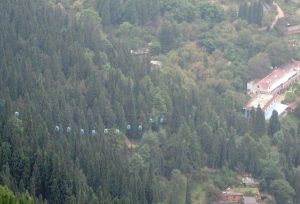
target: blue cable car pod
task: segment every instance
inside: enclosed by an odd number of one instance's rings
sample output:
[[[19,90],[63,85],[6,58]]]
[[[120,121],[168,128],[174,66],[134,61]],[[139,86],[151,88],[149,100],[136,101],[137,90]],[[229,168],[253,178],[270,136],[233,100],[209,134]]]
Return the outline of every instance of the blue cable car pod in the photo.
[[[80,134],[81,136],[84,135],[85,132],[84,129],[80,129]]]
[[[55,132],[59,132],[60,128],[57,124],[54,129]]]
[[[96,130],[94,128],[92,131],[92,136],[95,136],[96,134]]]
[[[139,131],[143,131],[143,128],[141,124],[138,126],[138,129]]]
[[[71,127],[67,127],[67,133],[71,133],[72,130]]]
[[[117,128],[115,131],[116,134],[119,134],[120,132],[119,128],[118,130]]]
[[[108,129],[106,127],[104,130],[104,134],[107,134],[108,133]]]
[[[129,131],[131,130],[131,126],[132,125],[128,124],[126,129]]]
[[[18,112],[16,112],[14,113],[15,117],[19,117],[20,115],[20,113]]]
[[[153,123],[153,119],[151,117],[149,120],[150,125],[151,124]]]

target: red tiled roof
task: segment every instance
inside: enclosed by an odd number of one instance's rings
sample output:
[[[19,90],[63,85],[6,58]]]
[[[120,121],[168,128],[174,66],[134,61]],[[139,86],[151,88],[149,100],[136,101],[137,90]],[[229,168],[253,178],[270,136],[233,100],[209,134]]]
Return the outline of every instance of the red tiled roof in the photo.
[[[282,69],[279,68],[275,70],[270,74],[266,76],[266,77],[261,80],[260,80],[258,84],[260,88],[267,89],[268,89],[268,88],[272,82],[280,78],[285,72],[285,71],[286,70]]]
[[[259,87],[260,88],[264,89],[268,89],[282,78],[286,76],[287,75],[291,74],[295,67],[299,67],[300,65],[300,61],[293,61],[293,62],[281,68],[278,68],[276,69],[264,78],[260,80],[257,84]]]

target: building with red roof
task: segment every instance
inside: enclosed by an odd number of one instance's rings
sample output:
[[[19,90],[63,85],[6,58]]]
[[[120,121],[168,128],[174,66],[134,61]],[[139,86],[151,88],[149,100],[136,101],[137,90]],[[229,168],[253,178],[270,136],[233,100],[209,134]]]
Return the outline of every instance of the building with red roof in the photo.
[[[277,68],[268,75],[262,79],[258,80],[250,81],[252,82],[247,83],[247,90],[248,94],[252,96],[251,100],[244,106],[245,116],[247,118],[252,108],[256,109],[256,108],[260,107],[264,113],[266,120],[270,119],[273,111],[276,110],[279,116],[284,113],[288,107],[287,105],[281,103],[276,101],[276,95],[285,90],[289,88],[294,82],[300,78],[300,61],[294,61],[281,68]]]
[[[300,78],[300,61],[292,61],[292,62],[281,68],[277,68],[274,70],[268,75],[262,79],[257,81],[252,81],[248,83],[247,84],[247,90],[249,94],[276,94],[286,89],[296,80]]]

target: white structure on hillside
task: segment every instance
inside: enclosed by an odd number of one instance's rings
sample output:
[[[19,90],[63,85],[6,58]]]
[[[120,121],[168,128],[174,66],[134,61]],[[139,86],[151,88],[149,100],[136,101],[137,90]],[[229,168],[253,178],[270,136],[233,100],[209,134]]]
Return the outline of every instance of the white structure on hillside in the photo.
[[[273,95],[269,94],[259,94],[254,97],[244,106],[244,111],[246,119],[249,115],[252,108],[256,109],[259,107],[261,108],[264,113],[265,117],[266,120],[270,119],[272,115],[272,113],[275,109],[278,113],[278,115],[280,115],[285,112],[285,111],[288,107],[288,105],[283,104],[276,102],[275,98]]]
[[[278,68],[273,71],[268,75],[267,76],[260,80],[255,80],[247,83],[247,92],[249,95],[254,94],[276,94],[286,89],[295,81],[300,78],[300,61],[293,61],[293,62],[289,64],[282,68]]]
[[[247,93],[252,97],[250,101],[244,106],[245,116],[247,118],[252,108],[256,109],[259,107],[261,108],[265,115],[266,120],[270,119],[274,110],[278,111],[278,116],[284,113],[288,107],[288,105],[282,104],[275,100],[277,95],[278,94],[287,89],[297,80],[300,78],[300,61],[294,61],[281,68],[277,68],[272,71],[269,75],[260,80],[255,80],[247,83]]]

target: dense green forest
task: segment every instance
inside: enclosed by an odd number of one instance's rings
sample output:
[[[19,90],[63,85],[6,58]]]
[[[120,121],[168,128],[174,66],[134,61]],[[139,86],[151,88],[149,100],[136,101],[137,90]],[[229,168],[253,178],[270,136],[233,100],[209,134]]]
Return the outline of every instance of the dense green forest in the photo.
[[[202,185],[205,193],[205,204],[216,200],[221,191],[234,183],[233,175],[237,172],[250,173],[261,180],[260,189],[274,196],[278,204],[300,203],[300,109],[290,114],[285,121],[280,121],[275,111],[270,121],[265,121],[260,109],[251,112],[251,121],[244,118],[242,107],[248,98],[245,92],[247,80],[261,77],[270,72],[270,66],[280,66],[300,56],[298,50],[290,46],[280,34],[280,27],[266,32],[258,31],[263,21],[262,5],[269,1],[254,1],[246,5],[238,1],[222,1],[215,3],[203,0],[0,0],[0,184],[7,187],[0,187],[0,203],[8,203],[4,199],[10,197],[12,203],[39,203],[60,204],[67,203],[136,204],[153,203],[192,204],[192,192],[196,185]],[[219,169],[218,175],[212,177],[203,168]],[[162,63],[161,67],[154,67],[150,60],[157,60]],[[137,144],[134,149],[127,145],[128,139]],[[140,49],[147,50],[142,54],[133,54]]]

